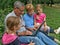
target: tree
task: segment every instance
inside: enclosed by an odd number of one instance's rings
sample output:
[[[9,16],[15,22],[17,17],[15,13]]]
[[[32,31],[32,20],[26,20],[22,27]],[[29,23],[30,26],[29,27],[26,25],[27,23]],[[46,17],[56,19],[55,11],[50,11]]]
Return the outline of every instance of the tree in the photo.
[[[31,3],[32,5],[32,0],[28,0],[27,3]]]
[[[50,0],[50,5],[52,8],[53,3],[54,4],[53,0]]]

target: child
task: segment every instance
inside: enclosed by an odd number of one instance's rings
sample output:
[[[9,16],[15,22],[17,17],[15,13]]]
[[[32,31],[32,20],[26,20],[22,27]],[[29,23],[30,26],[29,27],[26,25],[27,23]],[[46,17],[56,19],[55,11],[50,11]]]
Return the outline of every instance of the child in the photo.
[[[34,6],[32,4],[28,4],[26,5],[26,11],[27,11],[27,14],[24,15],[28,15],[31,16],[31,20],[29,26],[28,23],[25,23],[27,27],[35,27],[32,30],[36,30],[37,29],[37,25],[34,25],[34,19],[33,19],[33,16],[36,13],[34,12]],[[31,22],[32,21],[32,23]],[[25,19],[24,20],[25,20]],[[33,25],[34,25],[34,26]],[[31,28],[30,28],[31,29]]]
[[[16,34],[16,32],[19,28],[20,30],[20,21],[18,17],[11,16],[10,18],[9,16],[6,22],[6,23],[8,30],[7,29],[3,35],[2,40],[3,45],[33,45],[35,44],[31,42],[30,44],[20,44],[20,40],[19,42],[18,37]]]
[[[43,22],[44,20],[45,22],[41,28],[40,30],[46,33],[52,32],[50,33],[54,33],[58,32],[54,30],[48,26],[47,27],[46,20],[46,14],[44,14],[42,10],[41,5],[37,4],[36,9],[36,14],[34,14],[34,19],[35,25],[38,25],[38,28]]]
[[[48,30],[50,30],[50,27],[47,26],[46,21],[46,16],[43,12],[41,6],[37,5],[36,9],[37,13],[35,15],[34,13],[34,18],[35,24],[37,24],[39,28],[39,24],[40,26],[43,22],[44,20],[45,22],[43,26],[42,26],[40,30],[44,31],[45,32]]]
[[[47,35],[49,32],[56,33],[58,32],[54,30],[50,30],[52,29],[48,26],[47,27],[46,20],[46,16],[43,12],[41,6],[39,6],[39,3],[36,8],[37,13],[35,14],[34,15],[34,19],[35,25],[38,25],[38,28],[43,22],[44,20],[45,22],[41,28],[40,30],[50,38],[55,41],[59,43],[60,41],[57,39]]]

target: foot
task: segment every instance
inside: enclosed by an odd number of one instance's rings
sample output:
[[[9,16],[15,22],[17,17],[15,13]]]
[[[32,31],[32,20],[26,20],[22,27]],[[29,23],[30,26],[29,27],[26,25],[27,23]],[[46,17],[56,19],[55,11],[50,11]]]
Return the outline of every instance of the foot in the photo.
[[[58,39],[54,39],[54,41],[60,44],[60,41]]]
[[[60,26],[58,29],[54,30],[55,33],[58,34],[60,33]]]
[[[56,35],[57,29],[54,30],[54,31]]]

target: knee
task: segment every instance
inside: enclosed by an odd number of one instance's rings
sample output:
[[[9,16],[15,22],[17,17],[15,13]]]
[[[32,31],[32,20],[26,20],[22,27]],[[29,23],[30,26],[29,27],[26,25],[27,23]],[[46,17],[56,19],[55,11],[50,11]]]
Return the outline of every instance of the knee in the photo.
[[[38,37],[34,37],[34,40],[39,40],[39,38]]]

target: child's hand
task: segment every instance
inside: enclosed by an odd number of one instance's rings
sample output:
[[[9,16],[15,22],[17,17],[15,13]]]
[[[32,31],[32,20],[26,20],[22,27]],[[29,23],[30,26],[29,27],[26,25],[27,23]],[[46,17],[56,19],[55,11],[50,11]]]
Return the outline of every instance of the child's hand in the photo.
[[[35,31],[38,29],[36,28],[32,29]]]
[[[37,28],[37,30],[39,26],[36,24],[35,23],[34,28]]]
[[[37,15],[36,19],[39,20],[40,19]]]
[[[45,25],[43,30],[46,32],[47,30],[47,25],[46,27]]]
[[[33,42],[31,40],[30,44],[27,45],[35,45],[35,43],[31,43]]]
[[[32,35],[32,32],[31,31],[27,31],[27,33],[25,34]]]

